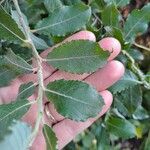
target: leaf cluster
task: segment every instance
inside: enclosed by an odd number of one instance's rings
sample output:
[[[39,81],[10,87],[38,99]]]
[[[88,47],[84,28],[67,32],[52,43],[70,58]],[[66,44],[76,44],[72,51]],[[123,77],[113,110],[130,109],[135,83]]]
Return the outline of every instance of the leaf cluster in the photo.
[[[60,42],[68,36],[82,29],[86,29],[95,33],[97,40],[99,40],[103,37],[112,36],[119,40],[122,46],[122,51],[118,58],[125,66],[126,71],[123,77],[109,89],[113,93],[114,101],[110,110],[101,120],[96,122],[91,128],[80,135],[65,149],[77,149],[77,147],[84,149],[100,150],[109,149],[117,149],[116,142],[120,141],[120,139],[124,140],[140,138],[142,142],[141,149],[148,150],[150,143],[148,138],[150,134],[149,125],[150,106],[149,99],[150,80],[148,66],[145,70],[141,70],[140,66],[143,62],[142,61],[147,56],[149,52],[142,52],[135,46],[136,37],[143,34],[147,31],[150,20],[150,2],[141,8],[132,10],[126,18],[122,16],[121,11],[125,6],[130,4],[130,0],[92,0],[88,1],[74,0],[22,0],[19,4],[22,11],[23,19],[28,29],[30,37],[39,53],[47,48]],[[36,68],[33,68],[30,62],[32,55],[31,46],[26,39],[26,33],[20,22],[20,16],[14,8],[14,5],[6,0],[0,6],[0,88],[11,84],[12,80],[19,76],[29,73],[33,73]],[[103,99],[95,89],[90,85],[82,81],[66,80],[58,80],[47,84],[45,91],[46,95],[49,101],[53,103],[57,111],[65,117],[77,121],[85,121],[89,118],[94,117],[100,112],[104,104]],[[109,54],[100,47],[98,43],[86,40],[79,40],[64,43],[56,47],[50,52],[45,60],[56,69],[76,74],[91,73],[95,72],[98,68],[103,68],[107,61]],[[8,149],[9,144],[16,149],[27,149],[31,132],[31,128],[20,120],[28,111],[31,105],[37,102],[35,101],[31,102],[27,99],[34,93],[34,83],[28,83],[20,86],[20,89],[17,98],[10,103],[0,105],[0,148],[4,149]],[[46,123],[43,127],[43,132],[47,145],[47,149],[53,150],[57,149],[57,139],[55,133]],[[21,137],[19,141],[17,139]]]

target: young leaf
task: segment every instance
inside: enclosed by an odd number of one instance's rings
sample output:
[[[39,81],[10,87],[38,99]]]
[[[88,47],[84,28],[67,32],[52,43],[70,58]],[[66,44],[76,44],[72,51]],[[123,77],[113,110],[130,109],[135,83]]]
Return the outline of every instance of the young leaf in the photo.
[[[117,94],[115,93],[120,92],[124,90],[129,88],[130,86],[130,88],[136,85],[141,83],[142,82],[138,81],[138,79],[134,73],[129,70],[126,70],[126,71],[123,77],[117,82],[112,86],[111,85],[110,89],[113,94]]]
[[[7,86],[10,82],[13,79],[17,76],[25,73],[29,73],[32,72],[33,69],[31,65],[30,65],[24,60],[20,57],[16,55],[14,55],[16,54],[12,52],[14,51],[8,50],[5,55],[0,55],[0,87]]]
[[[129,116],[133,114],[139,105],[141,105],[142,99],[142,94],[140,86],[133,86],[135,87],[130,87],[124,91],[119,94],[118,94],[114,97],[115,105],[119,111],[125,115],[129,115]]]
[[[14,121],[12,125],[9,127],[10,133],[7,135],[6,136],[1,142],[0,140],[0,148],[3,150],[27,150],[28,148],[28,141],[29,143],[28,139],[31,133],[31,127],[25,123],[18,121]]]
[[[4,9],[0,4],[0,39],[2,39],[6,40],[10,42],[19,43],[23,41],[24,39],[25,41],[25,37],[22,31],[19,29],[17,24],[11,17]]]
[[[53,12],[50,16],[46,18],[41,21],[39,21],[36,27],[35,31],[38,31],[36,32],[44,34],[46,35],[50,35],[50,34],[58,36],[63,36],[67,34],[67,33],[74,32],[80,29],[86,24],[89,19],[91,15],[91,9],[87,6],[83,4],[75,4],[77,5],[69,6],[64,6],[60,9]]]
[[[17,120],[21,118],[28,110],[30,108],[31,102],[27,101],[29,100],[23,99],[22,100],[18,100],[10,103],[8,104],[4,104],[0,105],[0,139],[3,138],[6,133],[7,133],[8,129],[8,128],[12,123],[14,119]]]
[[[53,130],[52,131],[52,127],[51,129],[48,125],[45,124],[43,127],[43,133],[46,141],[47,149],[48,150],[56,150],[57,148],[57,139],[55,134]]]
[[[67,118],[69,118],[78,121],[84,121],[89,118],[91,117],[95,117],[101,110],[104,103],[102,98],[96,90],[92,87],[86,83],[80,81],[68,80],[70,81],[62,80],[58,80],[48,84],[46,93],[49,100],[50,101],[52,101],[57,111],[62,115]]]
[[[62,7],[63,7],[61,0],[44,0],[44,4],[46,8],[49,13],[52,13],[54,10],[59,9]]]
[[[108,52],[104,51],[100,48],[99,44],[95,42],[84,40],[81,40],[77,41],[72,41],[61,45],[53,49],[53,51],[48,54],[48,63],[53,66],[61,70],[62,70],[74,73],[78,73],[93,72],[97,70],[98,68],[102,68],[107,62],[108,54]]]
[[[132,137],[136,136],[136,128],[133,124],[128,121],[128,120],[115,117],[109,117],[106,121],[107,128],[109,131],[111,133],[115,135],[124,139],[132,138]]]
[[[135,37],[138,33],[144,33],[148,27],[148,24],[150,20],[150,3],[149,3],[140,10],[133,10],[129,15],[124,25],[124,32],[125,40],[128,41],[134,41]]]
[[[109,5],[106,7],[104,9],[101,13],[102,21],[105,26],[118,27],[119,27],[119,25],[120,17],[121,17],[119,12],[115,5],[114,4],[110,4],[112,5]]]

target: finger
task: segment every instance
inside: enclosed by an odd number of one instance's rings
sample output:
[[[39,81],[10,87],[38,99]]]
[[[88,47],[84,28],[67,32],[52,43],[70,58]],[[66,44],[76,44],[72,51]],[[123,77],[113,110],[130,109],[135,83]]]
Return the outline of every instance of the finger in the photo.
[[[40,127],[38,134],[34,142],[33,143],[31,148],[29,149],[32,150],[46,150],[46,145],[44,135],[43,137],[42,127]]]
[[[111,53],[108,59],[108,61],[112,60],[119,54],[121,50],[121,46],[120,42],[116,39],[112,37],[108,37],[104,38],[98,42],[100,44],[101,48],[104,48],[102,49],[107,50]]]
[[[104,68],[100,69],[96,72],[86,78],[85,81],[86,82],[94,86],[98,91],[102,91],[106,89],[115,83],[123,76],[125,69],[122,63],[118,61],[114,60],[113,60],[109,62],[108,63]]]
[[[4,104],[3,103],[5,104],[11,102],[11,101],[16,99],[19,89],[19,88],[21,84],[20,80],[18,79],[16,79],[12,81],[9,86],[0,88],[0,104]]]
[[[98,116],[96,118],[87,120],[86,122],[78,122],[72,121],[68,119],[66,119],[62,121],[55,125],[54,126],[53,128],[55,132],[58,139],[58,145],[59,149],[61,149],[67,144],[78,134],[88,127],[96,120],[104,114],[110,107],[112,103],[113,97],[112,99],[112,94],[108,91],[104,91],[100,93],[102,96],[104,100],[105,104],[102,110]]]

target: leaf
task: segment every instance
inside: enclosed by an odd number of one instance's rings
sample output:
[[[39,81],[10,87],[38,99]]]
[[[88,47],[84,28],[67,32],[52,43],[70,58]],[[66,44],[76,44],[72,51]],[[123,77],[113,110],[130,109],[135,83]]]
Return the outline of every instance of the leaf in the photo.
[[[105,0],[106,3],[110,4],[114,3],[116,6],[121,7],[122,7],[130,3],[130,0]]]
[[[22,84],[19,88],[19,94],[17,96],[17,100],[21,99],[25,99],[30,97],[34,92],[35,88],[35,85],[31,82],[30,82],[26,84]]]
[[[125,40],[128,41],[134,41],[135,38],[138,33],[142,33],[141,34],[145,32],[147,30],[149,21],[150,21],[150,3],[149,3],[140,10],[133,10],[129,15],[124,25],[124,32]]]
[[[46,42],[42,39],[38,37],[31,33],[30,32],[30,36],[37,50],[38,49],[44,49],[44,50],[48,48],[49,47]]]
[[[19,29],[17,24],[11,17],[3,8],[4,7],[0,6],[0,39],[7,40],[7,41],[16,43],[20,43],[25,40],[25,37],[22,31]]]
[[[62,2],[59,0],[44,0],[44,4],[49,13],[52,13],[54,10],[59,9],[62,7],[63,7]]]
[[[121,17],[119,12],[115,5],[113,4],[106,6],[102,12],[101,13],[101,17],[102,21],[105,26],[118,27],[119,27],[119,22]]]
[[[21,118],[22,118],[23,115],[29,110],[31,103],[34,103],[32,102],[27,101],[29,100],[23,99],[22,100],[18,100],[10,103],[8,104],[4,104],[0,105],[0,139],[4,137],[4,136],[8,131],[8,127],[12,124],[13,120],[17,120]]]
[[[48,150],[56,150],[57,148],[57,139],[55,134],[53,130],[52,131],[52,127],[51,129],[48,125],[44,124],[43,131],[44,136],[46,141],[47,149]]]
[[[145,141],[144,150],[149,150],[150,146],[150,132],[149,130],[148,136]]]
[[[107,62],[108,54],[108,52],[104,51],[100,48],[99,44],[95,42],[84,40],[80,40],[78,41],[72,41],[61,45],[53,49],[53,51],[48,54],[48,63],[58,69],[63,70],[68,72],[77,73],[93,72],[97,70],[98,68],[102,68]]]
[[[141,105],[142,99],[142,94],[140,86],[133,86],[135,87],[130,87],[124,91],[119,94],[118,94],[114,97],[115,105],[119,111],[125,115],[129,115],[129,116],[133,114],[139,105]]]
[[[48,84],[46,93],[49,100],[49,101],[53,102],[54,105],[57,111],[62,115],[67,118],[69,118],[78,121],[84,121],[89,118],[91,117],[95,117],[101,110],[104,103],[102,98],[96,90],[91,86],[86,83],[80,81],[68,80],[70,81],[62,80],[58,80]]]
[[[101,130],[98,137],[97,138],[97,146],[98,148],[96,149],[101,150],[106,150],[110,149],[110,140],[108,131],[103,127],[101,125]]]
[[[47,49],[48,47],[48,46],[44,40],[36,36],[32,33],[31,32],[29,33],[32,40],[37,50],[38,49]],[[22,31],[23,33],[24,31],[22,27],[22,24],[21,26],[19,19],[20,21],[17,11],[11,10],[12,18],[15,20],[19,27]],[[23,13],[22,16],[23,14],[23,18],[27,26],[29,26],[29,24],[27,18]]]
[[[31,127],[25,123],[18,121],[14,121],[12,125],[9,127],[10,133],[11,134],[9,134],[1,141],[0,142],[0,148],[3,150],[27,150],[28,146],[28,139],[31,133]]]
[[[117,39],[118,39],[122,46],[124,45],[124,39],[122,31],[118,28],[114,27],[107,26],[105,27],[106,33],[106,35],[109,36],[113,37]]]
[[[128,120],[115,117],[109,117],[106,122],[107,128],[109,131],[110,132],[115,135],[124,139],[126,139],[134,137],[136,134],[136,130],[135,126],[128,121]]]
[[[133,115],[132,113],[134,119],[142,120],[147,119],[150,117],[146,109],[140,105],[139,105],[135,111]]]
[[[5,55],[0,55],[0,87],[6,86],[9,85],[10,81],[19,75],[32,72],[33,70],[32,66],[28,64],[25,60],[18,56],[13,53],[13,51],[9,50],[8,50]]]
[[[130,88],[138,84],[141,84],[140,80],[139,82],[138,79],[134,73],[129,70],[126,69],[126,71],[123,77],[117,82],[112,86],[109,88],[112,93],[114,94],[119,93],[124,90],[129,88],[130,86]]]
[[[38,22],[38,23],[35,30],[36,31],[39,33],[47,35],[51,35],[50,34],[58,36],[63,36],[69,33],[74,32],[82,28],[88,21],[91,15],[91,9],[87,6],[83,4],[75,4],[77,5],[68,6],[64,6],[60,9],[55,11],[48,17]]]

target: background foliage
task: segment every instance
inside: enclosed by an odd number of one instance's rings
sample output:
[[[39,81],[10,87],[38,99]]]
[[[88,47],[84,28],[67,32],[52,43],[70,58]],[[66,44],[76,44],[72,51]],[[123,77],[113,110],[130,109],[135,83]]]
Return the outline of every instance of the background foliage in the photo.
[[[75,149],[84,150],[89,149],[94,150],[118,150],[120,149],[149,150],[150,146],[150,73],[150,38],[149,34],[150,10],[150,2],[145,0],[87,0],[89,1],[74,0],[20,0],[19,4],[23,13],[26,24],[30,26],[32,32],[31,35],[33,41],[39,53],[46,49],[47,47],[52,46],[62,41],[62,40],[78,30],[85,29],[91,31],[96,35],[97,41],[106,36],[112,36],[118,39],[122,46],[122,53],[116,58],[125,65],[126,69],[125,75],[114,85],[110,89],[114,96],[114,102],[109,112],[84,132],[77,136],[74,141],[63,149],[70,150]],[[0,77],[0,87],[8,85],[10,81],[18,75],[30,72],[32,69],[30,62],[32,55],[30,47],[29,47],[23,43],[25,39],[23,32],[24,32],[18,21],[18,16],[14,8],[12,1],[8,0],[2,1],[0,3],[4,7],[0,7]],[[6,112],[4,107],[8,107],[10,111],[23,105],[23,109],[16,111],[14,119],[20,119],[25,112],[29,109],[30,105],[27,99],[32,93],[31,90],[28,96],[20,94],[16,102],[10,105],[0,106],[1,110],[0,119],[0,136],[1,134],[2,128],[4,132],[10,132],[12,129],[12,134],[7,135],[9,140],[13,134],[17,135],[19,130],[23,128],[28,135],[31,129],[26,124],[17,122],[15,123],[11,120],[11,126],[8,130],[6,125],[4,128],[2,120],[6,117],[7,112]],[[91,70],[98,64],[93,64],[93,66],[76,70],[73,68],[72,72],[81,73],[84,69],[87,71],[94,71],[97,69]],[[53,136],[52,131],[45,125],[43,129],[44,136],[48,133]],[[32,82],[31,84],[20,86],[20,93],[25,88],[33,88]],[[58,90],[58,87],[53,83],[48,86],[48,89],[53,90]],[[49,54],[48,58],[59,57],[55,51]],[[14,66],[7,58],[16,64],[21,65],[21,69],[14,68]],[[47,95],[53,97],[58,106],[57,97],[51,93]],[[48,62],[59,68],[59,64],[55,61],[53,62]],[[66,62],[65,60],[60,68],[65,70]],[[72,48],[72,45],[78,46],[79,42],[69,44]],[[6,141],[0,144],[4,146],[7,145]],[[55,135],[52,140],[55,146]],[[64,49],[65,45],[62,46],[57,49]],[[90,52],[89,42],[86,43]],[[23,132],[21,137],[26,138]],[[59,81],[59,86],[61,85],[63,81]],[[87,118],[84,115],[81,120]],[[26,60],[29,63],[22,63]],[[97,63],[104,63],[105,60]],[[96,47],[95,42],[92,46]],[[104,53],[103,58],[107,55]],[[71,83],[76,84],[80,85],[80,83]],[[66,71],[70,71],[68,67]],[[8,118],[4,121],[10,123],[6,120],[10,118]],[[81,49],[80,53],[84,52]],[[71,26],[67,27],[69,23]],[[84,64],[83,60],[80,62]],[[22,144],[26,147],[25,143]],[[60,17],[62,20],[60,23]],[[13,33],[7,31],[13,31]]]

